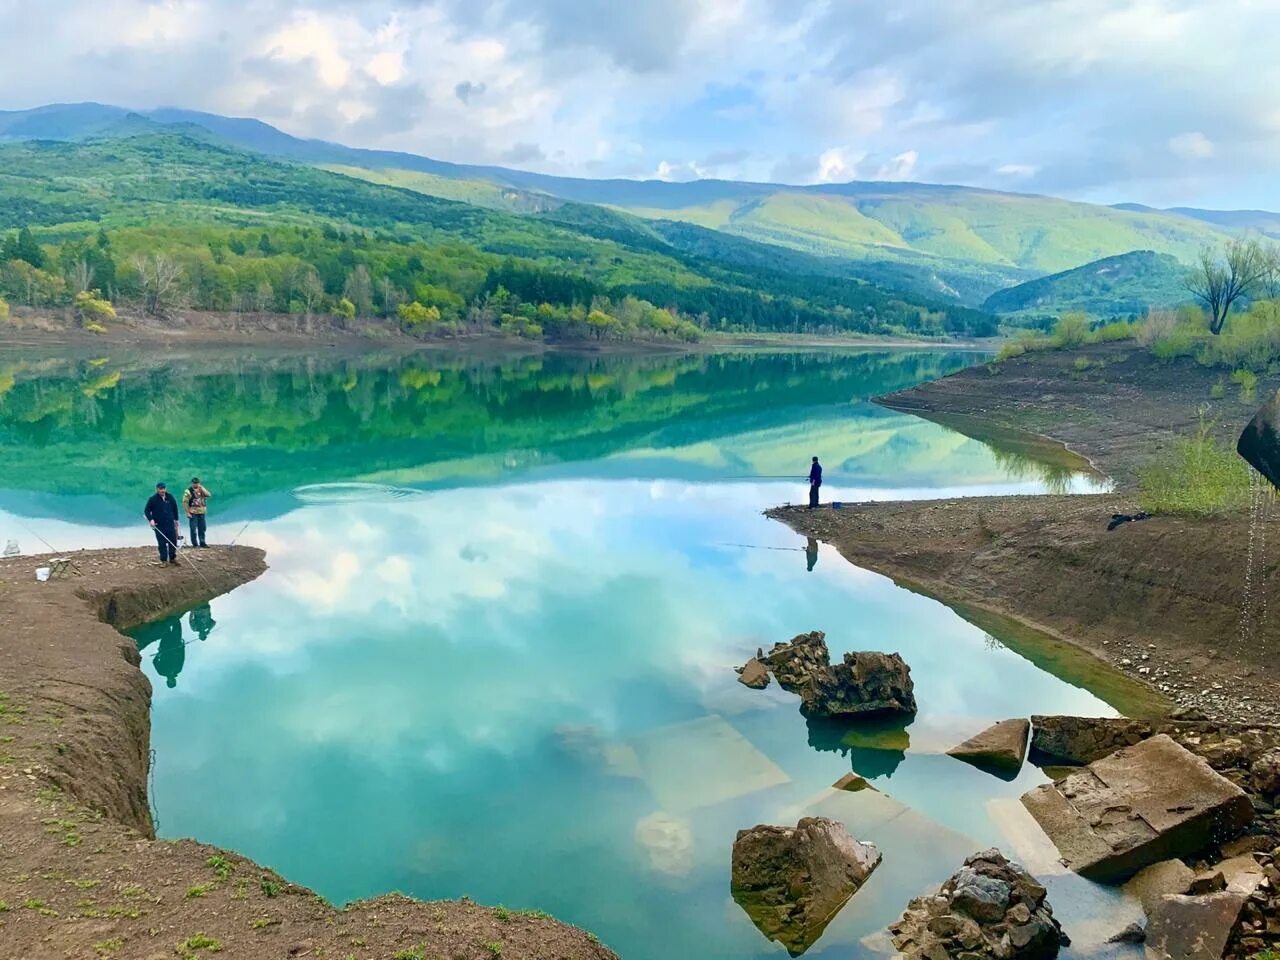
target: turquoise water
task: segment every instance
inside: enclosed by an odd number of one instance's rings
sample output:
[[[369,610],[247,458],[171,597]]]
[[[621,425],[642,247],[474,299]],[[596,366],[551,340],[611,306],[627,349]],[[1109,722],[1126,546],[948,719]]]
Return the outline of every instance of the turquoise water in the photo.
[[[136,632],[153,685],[154,808],[161,836],[190,836],[236,849],[341,903],[393,890],[546,911],[592,930],[625,958],[751,958],[785,954],[759,934],[729,895],[729,850],[738,828],[825,813],[883,849],[885,862],[807,956],[854,957],[904,906],[976,850],[997,843],[1048,874],[1055,908],[1069,921],[1111,902],[1100,891],[1064,875],[1030,836],[1015,798],[1043,777],[1030,767],[1008,783],[945,756],[943,751],[994,720],[1033,712],[1114,713],[1097,695],[1053,676],[936,602],[905,591],[760,515],[764,507],[805,496],[803,482],[763,478],[804,473],[815,452],[827,467],[826,497],[845,500],[1087,488],[1087,480],[1019,460],[935,425],[865,403],[866,397],[954,369],[969,358],[937,352],[656,358],[246,359],[32,363],[14,368],[0,404],[0,539],[42,536],[61,547],[148,542],[135,516],[155,478],[180,483],[197,470],[214,492],[211,537],[263,546],[272,568],[263,578],[192,612]],[[909,728],[810,726],[787,693],[744,689],[731,669],[761,647],[811,629],[825,630],[834,655],[850,649],[899,650],[911,665],[921,712]],[[853,769],[877,788],[850,795],[828,787]]]

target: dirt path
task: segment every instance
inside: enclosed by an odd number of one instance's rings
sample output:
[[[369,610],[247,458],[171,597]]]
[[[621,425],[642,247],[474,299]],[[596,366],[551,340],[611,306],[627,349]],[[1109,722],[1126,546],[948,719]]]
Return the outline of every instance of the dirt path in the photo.
[[[220,956],[240,958],[331,957],[475,960],[502,958],[614,958],[593,936],[549,918],[481,907],[466,900],[424,903],[393,895],[336,910],[316,895],[241,857],[194,841],[154,841],[147,796],[151,690],[134,643],[117,631],[187,608],[257,577],[266,569],[262,552],[249,547],[219,547],[199,554],[201,577],[190,567],[161,568],[147,549],[94,551],[74,555],[83,575],[37,584],[33,572],[40,558],[24,557],[0,561],[0,960],[112,957],[159,958]]]
[[[847,505],[843,511],[784,508],[768,512],[800,532],[835,545],[847,559],[947,603],[975,622],[993,615],[1087,651],[1179,705],[1198,707],[1214,718],[1252,722],[1280,720],[1280,623],[1270,610],[1280,604],[1280,545],[1251,531],[1247,514],[1201,519],[1157,517],[1106,531],[1111,514],[1136,512],[1131,490],[1140,464],[1179,435],[1198,428],[1202,407],[1218,418],[1217,432],[1232,439],[1257,407],[1234,392],[1214,401],[1209,393],[1222,374],[1186,361],[1163,364],[1132,343],[1095,346],[1084,351],[1029,354],[989,369],[985,364],[880,400],[885,405],[936,420],[1000,447],[1017,446],[1015,431],[1031,431],[1065,445],[1119,481],[1115,495],[971,498],[959,500]],[[1044,643],[1025,642],[1024,655],[1045,656]],[[1109,699],[1132,696],[1123,689]]]

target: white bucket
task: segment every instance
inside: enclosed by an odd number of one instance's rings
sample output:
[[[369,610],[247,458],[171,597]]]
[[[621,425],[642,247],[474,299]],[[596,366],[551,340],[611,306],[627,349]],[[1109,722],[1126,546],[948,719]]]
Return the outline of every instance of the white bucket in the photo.
[[[45,582],[49,580],[51,568],[47,567],[40,567],[35,570],[36,579],[41,582]]]

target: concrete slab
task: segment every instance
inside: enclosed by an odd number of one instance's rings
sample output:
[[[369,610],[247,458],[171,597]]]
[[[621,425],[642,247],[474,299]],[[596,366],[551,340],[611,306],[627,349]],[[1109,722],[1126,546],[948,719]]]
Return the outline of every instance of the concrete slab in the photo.
[[[1056,783],[1043,785],[1025,794],[1021,800],[1056,845],[1066,865],[1088,878],[1107,882],[1122,882],[1153,863],[1189,854],[1234,837],[1253,819],[1253,807],[1243,791],[1166,735],[1158,735],[1096,761]]]
[[[789,777],[726,721],[718,716],[708,716],[692,721],[655,729],[633,739],[631,743],[644,780],[662,808],[674,814],[714,805],[757,791],[789,782]]]
[[[1027,719],[1011,719],[999,722],[947,751],[948,755],[965,761],[981,768],[1002,774],[1015,776],[1022,766],[1026,755],[1030,724]]]

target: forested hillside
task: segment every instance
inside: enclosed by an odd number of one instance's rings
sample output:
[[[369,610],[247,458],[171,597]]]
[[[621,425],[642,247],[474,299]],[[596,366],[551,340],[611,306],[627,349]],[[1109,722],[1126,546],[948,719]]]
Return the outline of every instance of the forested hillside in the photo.
[[[559,202],[531,217],[442,198],[240,150],[199,128],[163,129],[127,118],[101,128],[102,137],[81,142],[24,141],[0,144],[0,231],[9,231],[0,252],[0,295],[17,305],[74,308],[88,324],[109,317],[108,301],[126,301],[158,316],[183,304],[197,309],[377,317],[414,330],[499,329],[528,337],[698,336],[704,329],[986,335],[996,330],[989,315],[845,276],[829,262],[799,253],[773,256],[770,248],[683,228],[670,235],[657,225],[604,208]]]
[[[992,295],[984,305],[989,311],[1004,315],[1082,311],[1100,317],[1141,315],[1150,308],[1175,306],[1192,299],[1185,285],[1188,269],[1172,256],[1146,251],[1135,252],[1103,259],[1063,272],[1034,280]]]

